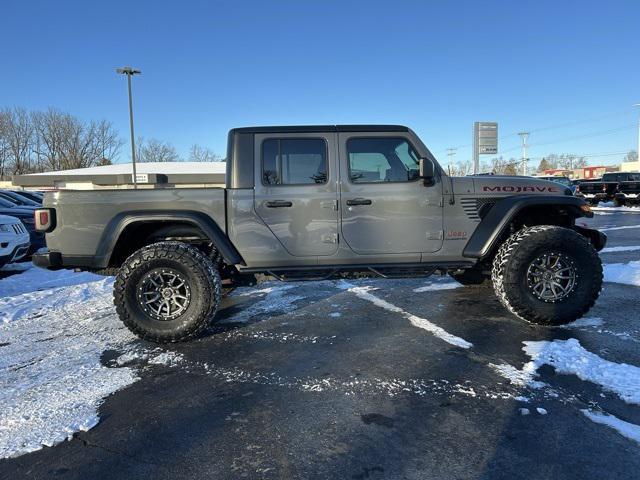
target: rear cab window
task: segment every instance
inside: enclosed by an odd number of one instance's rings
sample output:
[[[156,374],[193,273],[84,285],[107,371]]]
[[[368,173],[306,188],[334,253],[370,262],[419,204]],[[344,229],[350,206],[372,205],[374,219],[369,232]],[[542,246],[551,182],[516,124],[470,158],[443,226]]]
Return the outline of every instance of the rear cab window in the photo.
[[[327,145],[324,139],[318,138],[271,138],[263,141],[262,146],[262,168],[261,175],[263,184],[268,186],[277,185],[298,185],[325,184],[327,180]]]

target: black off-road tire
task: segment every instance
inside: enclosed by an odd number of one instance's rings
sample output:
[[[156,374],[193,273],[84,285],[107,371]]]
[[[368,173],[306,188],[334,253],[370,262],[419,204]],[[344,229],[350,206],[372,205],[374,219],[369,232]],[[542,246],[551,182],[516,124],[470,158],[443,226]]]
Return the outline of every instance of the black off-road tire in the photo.
[[[559,325],[571,322],[581,317],[590,310],[595,303],[601,290],[603,277],[601,261],[596,251],[587,239],[573,230],[561,227],[544,225],[524,228],[514,234],[500,247],[493,264],[492,281],[496,295],[503,305],[521,319],[542,325]],[[527,273],[530,264],[541,255],[551,252],[557,252],[570,258],[576,274],[575,286],[567,296],[555,302],[547,302],[536,297],[528,286]]]
[[[194,337],[212,321],[217,311],[221,298],[221,281],[220,274],[210,259],[193,246],[178,242],[159,242],[145,247],[135,252],[123,263],[116,277],[114,288],[114,303],[119,317],[132,332],[143,339],[159,343],[179,342]],[[172,269],[180,274],[190,288],[190,301],[185,311],[176,318],[159,320],[145,311],[138,299],[138,289],[145,275],[153,270],[163,268]]]
[[[491,278],[489,275],[483,274],[481,270],[473,268],[471,268],[458,273],[451,272],[449,273],[452,278],[464,286],[487,287],[491,286]]]

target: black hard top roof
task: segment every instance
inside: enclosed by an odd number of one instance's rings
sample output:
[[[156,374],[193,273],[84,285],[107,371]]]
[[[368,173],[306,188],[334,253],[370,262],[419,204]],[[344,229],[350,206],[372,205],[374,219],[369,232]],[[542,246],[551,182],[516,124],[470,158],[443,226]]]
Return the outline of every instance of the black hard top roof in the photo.
[[[311,125],[309,126],[262,126],[234,128],[230,132],[245,133],[304,133],[327,132],[329,131],[334,132],[405,132],[409,131],[408,127],[399,125]]]

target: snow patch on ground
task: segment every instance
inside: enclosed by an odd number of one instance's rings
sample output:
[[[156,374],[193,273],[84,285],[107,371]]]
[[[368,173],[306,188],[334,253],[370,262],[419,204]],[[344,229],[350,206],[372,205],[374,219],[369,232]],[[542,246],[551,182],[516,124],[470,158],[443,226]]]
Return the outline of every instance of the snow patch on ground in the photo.
[[[599,228],[599,230],[604,232],[609,231],[613,231],[631,229],[636,229],[640,228],[640,225],[629,225],[625,226],[616,226],[603,228]]]
[[[560,326],[560,328],[567,329],[575,328],[592,327],[598,327],[603,325],[604,323],[603,319],[599,317],[584,317],[567,324]]]
[[[621,420],[613,415],[582,408],[582,413],[591,420],[596,423],[607,426],[615,430],[623,436],[640,444],[640,426]]]
[[[239,329],[231,332],[224,337],[225,341],[231,341],[239,339],[250,339],[274,341],[280,343],[296,342],[299,343],[310,343],[315,344],[317,343],[332,344],[337,337],[335,335],[328,337],[302,335],[291,333],[260,331],[244,331]]]
[[[615,206],[615,202],[599,202],[598,207],[591,207],[592,210],[597,211],[623,211],[636,213],[640,213],[640,207],[624,206]]]
[[[419,293],[431,291],[437,291],[448,290],[458,288],[463,286],[457,282],[429,282],[427,285],[413,289],[413,292]]]
[[[371,293],[372,288],[367,286],[357,287],[345,281],[341,281],[340,287],[354,294],[360,298],[368,301],[379,307],[391,312],[397,313],[409,320],[412,325],[427,331],[444,341],[455,346],[466,349],[471,348],[473,344],[448,332],[442,328],[425,319],[412,314],[376,296]]]
[[[621,263],[607,264],[603,265],[604,281],[607,282],[619,283],[631,285],[640,286],[640,261],[634,261],[627,263]]]
[[[625,252],[638,251],[640,250],[640,246],[618,246],[614,247],[609,247],[603,248],[600,252],[600,253],[604,253]]]
[[[2,344],[0,360],[0,458],[14,457],[59,443],[71,437],[75,432],[88,430],[99,422],[98,407],[106,396],[138,380],[135,371],[129,368],[108,368],[102,365],[100,358],[105,350],[123,348],[135,339],[116,317],[112,302],[113,279],[67,271],[51,272],[30,268],[24,273],[0,280],[0,344]],[[51,289],[37,292],[44,285]],[[99,280],[79,285],[88,279]]]
[[[250,321],[255,317],[260,315],[278,313],[286,313],[296,309],[295,302],[305,299],[306,297],[294,294],[289,291],[299,286],[296,284],[288,284],[286,285],[268,286],[258,290],[246,288],[239,289],[231,296],[244,297],[248,297],[258,299],[253,304],[242,307],[242,310],[230,317],[218,322],[219,324],[232,323],[245,323]]]
[[[500,375],[514,385],[522,387],[541,388],[546,385],[544,382],[536,381],[535,378],[537,374],[532,364],[525,364],[525,367],[521,370],[519,370],[515,367],[507,363],[497,364],[490,363],[489,366]]]
[[[608,361],[583,348],[578,340],[573,338],[566,340],[542,341],[526,341],[523,350],[531,357],[531,361],[526,364],[522,371],[529,372],[536,372],[538,368],[545,364],[554,367],[556,372],[560,374],[572,374],[583,380],[598,384],[604,389],[616,394],[627,403],[640,404],[640,368],[627,364]]]

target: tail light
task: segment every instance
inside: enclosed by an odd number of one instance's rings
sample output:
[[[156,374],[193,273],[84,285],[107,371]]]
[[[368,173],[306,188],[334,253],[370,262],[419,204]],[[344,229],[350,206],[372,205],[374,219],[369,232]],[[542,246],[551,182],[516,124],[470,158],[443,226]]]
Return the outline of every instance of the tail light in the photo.
[[[42,209],[36,209],[34,212],[35,227],[36,231],[43,232],[48,232],[52,231],[55,227],[55,210],[46,208]]]
[[[606,192],[607,191],[607,187],[606,184],[603,184],[602,189],[603,192]]]

